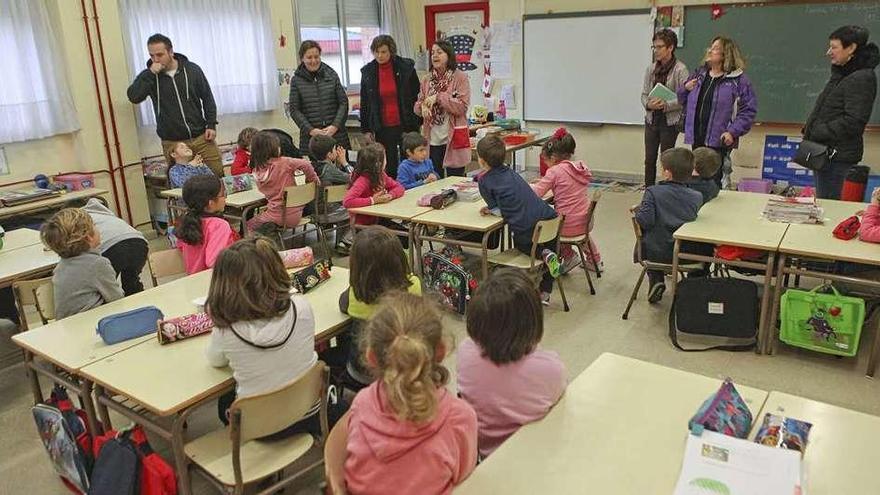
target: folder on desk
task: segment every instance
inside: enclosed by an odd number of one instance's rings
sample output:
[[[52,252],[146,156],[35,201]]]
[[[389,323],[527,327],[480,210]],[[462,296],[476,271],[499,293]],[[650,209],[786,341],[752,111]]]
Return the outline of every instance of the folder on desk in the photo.
[[[60,191],[54,191],[49,189],[35,188],[25,189],[0,192],[0,204],[8,207],[40,200],[49,197],[60,194]]]

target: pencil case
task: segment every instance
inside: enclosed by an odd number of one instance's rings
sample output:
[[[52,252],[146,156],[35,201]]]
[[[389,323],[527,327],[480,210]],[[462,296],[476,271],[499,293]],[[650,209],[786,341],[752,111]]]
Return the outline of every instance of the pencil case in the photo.
[[[203,312],[192,314],[161,321],[158,322],[157,329],[158,340],[162,345],[211,332],[214,326],[213,322],[210,316]]]
[[[147,306],[140,308],[107,316],[99,320],[97,326],[97,333],[107,345],[111,345],[152,333],[155,329],[157,322],[164,318],[163,312],[154,306]]]

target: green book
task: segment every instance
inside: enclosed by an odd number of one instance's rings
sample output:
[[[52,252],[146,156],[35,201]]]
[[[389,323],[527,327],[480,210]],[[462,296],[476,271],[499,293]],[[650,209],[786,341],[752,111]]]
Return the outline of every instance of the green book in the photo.
[[[668,103],[677,102],[678,100],[677,94],[667,87],[661,83],[657,83],[650,92],[648,96],[650,98],[658,98]]]

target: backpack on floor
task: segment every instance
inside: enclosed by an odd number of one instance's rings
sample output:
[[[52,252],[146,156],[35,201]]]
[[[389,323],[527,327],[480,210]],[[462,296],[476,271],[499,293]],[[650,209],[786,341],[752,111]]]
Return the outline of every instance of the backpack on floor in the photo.
[[[748,280],[732,278],[717,278],[701,277],[685,279],[678,283],[669,316],[669,337],[676,348],[683,351],[697,351],[716,350],[741,351],[752,350],[757,342],[760,302],[758,296],[757,284]],[[699,341],[700,348],[684,348],[679,341],[683,338]]]
[[[131,429],[121,433],[111,430],[95,440],[96,461],[92,476],[92,490],[89,494],[116,493],[130,493],[142,495],[177,495],[177,480],[173,469],[163,458],[153,451],[141,426],[137,425]],[[136,457],[137,461],[131,456],[132,452]]]
[[[64,388],[56,384],[47,403],[34,405],[32,412],[40,437],[57,473],[68,488],[75,493],[84,494],[89,491],[89,478],[92,462],[91,436],[84,411],[74,408]]]
[[[439,295],[442,304],[463,315],[472,292],[477,288],[477,281],[469,271],[463,265],[464,258],[462,252],[448,247],[439,252],[427,252],[423,258],[423,266],[424,282],[426,287]]]

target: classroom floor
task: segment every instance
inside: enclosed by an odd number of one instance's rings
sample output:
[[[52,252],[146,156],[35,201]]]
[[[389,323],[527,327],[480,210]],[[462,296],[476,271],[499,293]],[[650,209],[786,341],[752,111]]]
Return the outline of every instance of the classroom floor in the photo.
[[[583,272],[579,269],[563,278],[571,308],[569,313],[563,312],[557,290],[550,307],[545,311],[545,332],[543,346],[558,352],[567,366],[571,380],[603,352],[610,352],[718,378],[730,376],[735,382],[767,390],[778,390],[880,416],[880,380],[867,379],[864,375],[868,352],[875,338],[875,323],[867,326],[858,357],[854,359],[840,359],[781,346],[777,355],[770,357],[749,353],[729,353],[721,351],[686,353],[674,350],[667,336],[667,317],[670,301],[667,295],[659,305],[647,305],[644,287],[626,322],[620,317],[638,274],[637,266],[631,263],[633,238],[628,216],[628,207],[639,202],[640,192],[610,192],[605,194],[597,211],[595,239],[601,250],[606,272],[601,279],[594,279],[597,291],[595,296],[589,296]],[[35,431],[30,411],[31,397],[21,365],[0,371],[0,453],[0,493],[26,493],[30,495],[69,494],[54,475]],[[196,414],[190,424],[190,432],[195,435],[218,426],[214,408],[205,408]],[[446,319],[451,334],[458,342],[466,336],[462,317],[450,314]],[[316,473],[305,486],[287,489],[286,493],[318,494]],[[196,493],[212,493],[204,483],[198,481]],[[157,450],[166,450],[166,446],[154,440]],[[447,363],[454,373],[454,354]],[[339,265],[346,265],[346,258]]]

